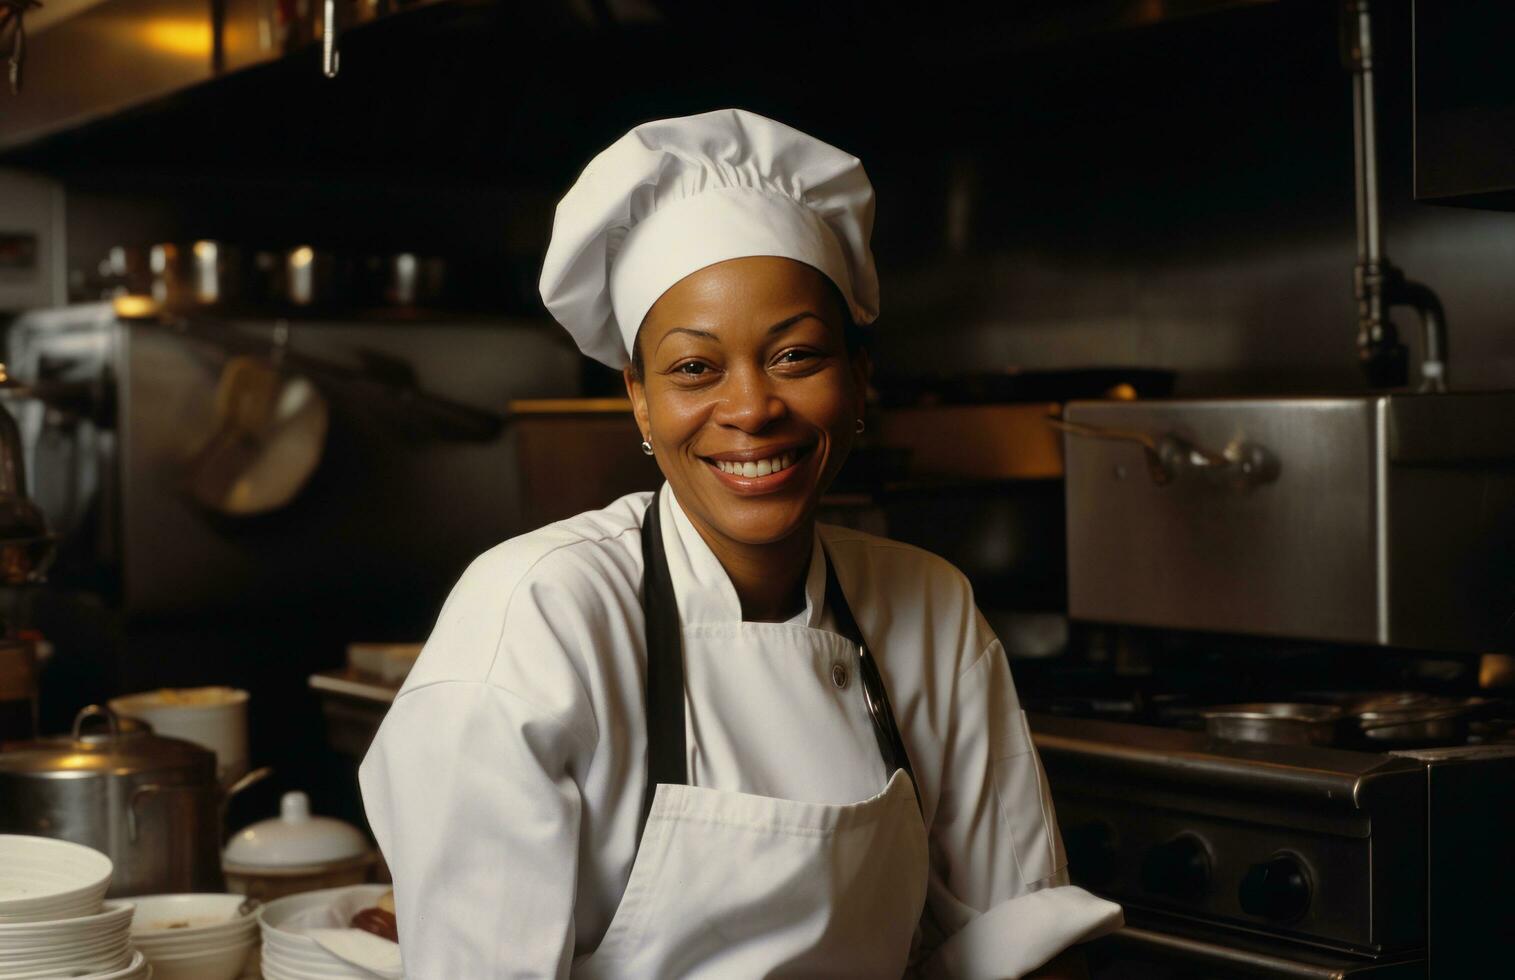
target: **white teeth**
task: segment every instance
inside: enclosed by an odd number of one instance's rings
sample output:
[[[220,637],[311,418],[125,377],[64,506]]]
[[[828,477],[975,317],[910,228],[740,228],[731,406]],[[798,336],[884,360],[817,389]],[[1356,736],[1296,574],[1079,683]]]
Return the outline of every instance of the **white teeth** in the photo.
[[[794,452],[788,452],[764,460],[743,462],[718,460],[714,462],[722,472],[746,478],[764,477],[776,473],[793,465],[795,456]]]

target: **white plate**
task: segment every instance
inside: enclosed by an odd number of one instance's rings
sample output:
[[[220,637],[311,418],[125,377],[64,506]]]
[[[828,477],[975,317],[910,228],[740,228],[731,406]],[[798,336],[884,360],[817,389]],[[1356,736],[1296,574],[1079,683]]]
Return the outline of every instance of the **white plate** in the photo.
[[[290,947],[307,950],[319,949],[315,942],[302,934],[288,931],[282,928],[283,924],[301,913],[332,904],[349,895],[359,896],[368,904],[373,904],[385,893],[393,889],[389,886],[381,885],[360,885],[314,891],[284,897],[265,904],[259,909],[258,916],[265,942],[276,947]]]
[[[92,952],[97,949],[118,943],[124,944],[130,939],[125,930],[114,930],[98,935],[82,934],[63,938],[53,937],[34,938],[23,941],[0,941],[0,969],[4,969],[17,960],[42,956],[58,951]]]
[[[62,918],[93,914],[97,911],[109,886],[113,865],[107,856],[90,848],[71,842],[42,837],[18,835],[0,835],[0,923],[34,921],[38,918]]]
[[[141,953],[137,951],[132,962],[125,969],[113,973],[97,975],[93,974],[82,977],[76,980],[150,980],[154,975],[154,970],[150,962]]]
[[[238,910],[246,900],[245,896],[227,893],[207,893],[141,896],[128,899],[138,907],[130,929],[134,938],[152,939],[166,937],[202,937],[229,934],[258,929],[255,914],[239,915]],[[172,923],[186,923],[179,927],[172,927]]]
[[[298,967],[286,965],[278,961],[271,962],[265,957],[261,966],[264,980],[373,980],[373,975],[356,969],[344,966],[333,959],[329,967]]]
[[[373,980],[372,974],[345,963],[323,949],[308,936],[280,928],[283,924],[305,912],[332,905],[345,898],[358,898],[360,906],[376,903],[380,896],[391,890],[391,886],[379,884],[350,886],[297,894],[274,900],[261,907],[258,914],[263,936],[262,964],[265,980]]]
[[[67,943],[40,950],[9,952],[0,957],[0,976],[12,972],[37,969],[46,966],[69,966],[85,961],[113,960],[129,950],[129,938],[122,935],[87,943]]]
[[[117,973],[126,968],[141,954],[128,949],[114,955],[99,957],[79,957],[69,964],[39,966],[0,973],[0,980],[53,980],[60,977],[93,977]]]
[[[127,935],[134,909],[131,903],[113,900],[103,903],[103,910],[92,915],[60,920],[0,924],[0,948],[8,949],[34,948],[38,945],[65,945],[73,942],[86,941],[102,936]]]
[[[155,975],[161,980],[234,980],[241,975],[256,943],[250,939],[240,945],[182,955],[162,956],[146,951],[144,953],[153,966]]]
[[[80,975],[73,980],[149,980],[153,974],[152,966],[141,952],[137,951],[132,954],[131,961],[125,966],[118,969]]]
[[[282,966],[311,970],[318,970],[339,963],[336,959],[312,941],[312,948],[306,949],[274,948],[265,943],[263,947],[264,957]]]
[[[197,938],[177,939],[169,937],[160,938],[132,937],[132,944],[152,957],[159,955],[174,956],[242,946],[257,945],[260,939],[255,929],[249,929],[232,934]]]

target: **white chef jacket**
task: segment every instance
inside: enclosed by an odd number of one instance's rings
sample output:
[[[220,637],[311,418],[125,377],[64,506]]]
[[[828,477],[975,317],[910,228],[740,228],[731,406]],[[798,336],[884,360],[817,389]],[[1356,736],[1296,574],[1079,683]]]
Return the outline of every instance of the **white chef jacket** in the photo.
[[[502,543],[476,560],[460,579],[361,767],[360,780],[370,824],[393,873],[402,952],[410,978],[568,976],[575,958],[594,951],[620,902],[635,856],[646,770],[645,663],[640,526],[650,494],[642,493]],[[1120,908],[1071,885],[1046,783],[999,643],[977,610],[967,580],[951,564],[920,549],[844,528],[818,524],[798,627],[829,629],[822,539],[862,634],[876,658],[916,774],[929,838],[930,867],[920,960],[938,976],[995,976],[1008,950],[1041,963],[1067,946],[1119,927]],[[888,779],[862,699],[841,696],[852,683],[843,664],[817,665],[776,643],[770,657],[721,657],[719,645],[685,659],[688,776],[694,786],[814,803],[850,803],[878,794]],[[741,621],[740,601],[724,570],[666,486],[661,497],[664,544],[684,630]]]

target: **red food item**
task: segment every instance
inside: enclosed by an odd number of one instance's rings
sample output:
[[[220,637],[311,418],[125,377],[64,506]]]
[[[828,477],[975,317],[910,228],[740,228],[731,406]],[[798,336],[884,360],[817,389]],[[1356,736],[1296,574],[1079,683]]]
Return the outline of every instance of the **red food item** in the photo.
[[[363,930],[393,942],[398,942],[397,922],[394,913],[377,907],[369,907],[361,910],[353,916],[349,924],[353,928]]]

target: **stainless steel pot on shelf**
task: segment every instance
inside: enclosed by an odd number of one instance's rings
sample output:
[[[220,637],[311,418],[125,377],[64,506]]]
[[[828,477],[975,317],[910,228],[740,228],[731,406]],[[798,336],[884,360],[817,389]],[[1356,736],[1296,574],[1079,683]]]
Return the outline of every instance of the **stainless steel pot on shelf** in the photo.
[[[224,887],[220,863],[223,801],[270,773],[267,769],[253,771],[223,792],[216,779],[215,754],[192,743],[139,730],[124,730],[108,709],[90,705],[77,715],[72,734],[15,744],[0,755],[0,832],[41,835],[76,842],[105,852],[115,864],[109,896],[219,891]],[[102,719],[106,729],[85,732],[86,722]]]

